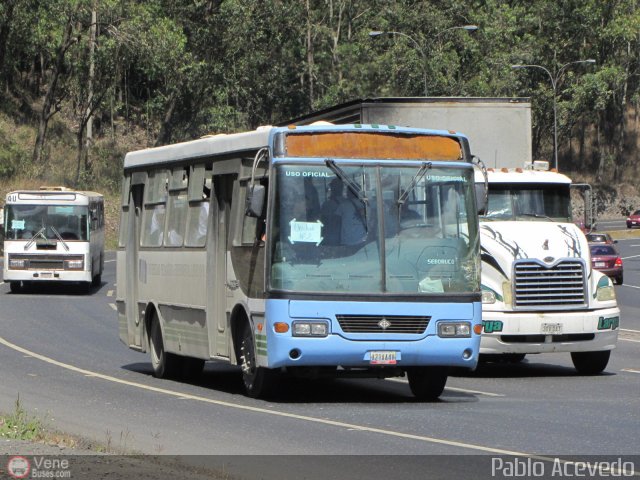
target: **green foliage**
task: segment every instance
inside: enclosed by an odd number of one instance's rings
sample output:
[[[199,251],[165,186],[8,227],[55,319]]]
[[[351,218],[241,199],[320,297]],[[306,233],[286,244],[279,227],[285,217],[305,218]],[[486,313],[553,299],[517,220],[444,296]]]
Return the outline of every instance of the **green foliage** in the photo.
[[[376,96],[435,96],[531,96],[534,114],[534,158],[551,158],[554,92],[549,78],[541,69],[511,70],[513,63],[542,65],[555,75],[567,63],[592,57],[596,65],[570,65],[559,74],[556,92],[561,163],[576,170],[611,171],[617,176],[636,172],[633,160],[638,154],[638,126],[629,120],[640,107],[640,8],[635,0],[500,1],[336,0],[262,0],[197,0],[191,1],[159,0],[5,0],[0,5],[0,85],[7,94],[0,98],[0,109],[12,117],[16,125],[35,125],[47,93],[57,77],[51,112],[59,120],[50,124],[44,150],[49,162],[39,166],[29,165],[35,134],[21,140],[0,128],[0,177],[19,175],[58,175],[78,184],[118,190],[122,155],[128,150],[194,138],[207,133],[233,132],[274,123],[341,102]],[[95,7],[98,21],[94,49],[91,40],[91,12]],[[85,129],[90,116],[93,122],[93,139],[87,140]],[[480,28],[472,33],[458,27],[472,23]],[[70,43],[63,49],[64,32],[71,28]],[[375,30],[388,33],[370,37],[369,33]],[[55,58],[62,55],[59,73]]]
[[[44,428],[41,420],[35,417],[30,416],[22,406],[19,397],[16,401],[14,410],[11,414],[4,416],[0,416],[0,438],[26,440],[37,440],[42,436]]]

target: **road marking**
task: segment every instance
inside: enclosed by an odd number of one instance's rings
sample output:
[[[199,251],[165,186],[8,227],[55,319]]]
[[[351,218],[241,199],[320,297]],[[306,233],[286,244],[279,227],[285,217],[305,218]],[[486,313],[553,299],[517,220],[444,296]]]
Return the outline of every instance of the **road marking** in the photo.
[[[620,328],[620,332],[621,331],[627,332],[640,333],[640,330],[628,329],[624,328]]]
[[[621,371],[626,372],[634,373],[636,374],[640,374],[640,370],[630,369],[621,369]]]
[[[503,455],[523,456],[553,461],[553,458],[539,456],[522,452],[451,440],[365,426],[338,421],[273,410],[252,406],[233,403],[185,393],[126,380],[77,367],[34,352],[14,344],[0,336],[0,344],[18,352],[29,355],[44,362],[73,372],[118,384],[166,395],[180,399],[191,400],[223,407],[303,421],[348,429],[352,429],[406,439],[498,454]]]
[[[109,306],[115,311],[117,311],[117,306],[113,303],[109,303]]]
[[[632,255],[634,256],[622,257],[623,260],[625,260],[633,258],[640,257],[640,255]]]
[[[108,290],[106,294],[108,297],[112,297],[114,292],[113,290]]]
[[[507,395],[489,392],[453,387],[446,386],[445,389],[447,390],[476,394],[493,397],[504,397]],[[402,383],[408,383],[406,379],[396,378],[389,378],[386,380]]]
[[[623,286],[631,288],[640,289],[640,286],[629,285],[627,284],[623,284],[619,286]]]
[[[573,465],[577,463],[583,465],[590,465],[590,462],[577,462],[546,456],[486,446],[482,445],[456,441],[365,426],[338,421],[302,415],[216,400],[204,397],[138,383],[80,368],[31,351],[10,342],[0,336],[0,343],[11,349],[24,354],[29,355],[46,363],[60,367],[90,377],[174,397],[178,399],[191,400],[230,408],[297,420],[341,428],[384,435],[399,438],[443,445],[503,455],[526,457],[543,461]],[[634,473],[634,476],[640,477],[640,473]]]
[[[111,263],[117,261],[114,259],[110,260],[104,260],[104,263]]]

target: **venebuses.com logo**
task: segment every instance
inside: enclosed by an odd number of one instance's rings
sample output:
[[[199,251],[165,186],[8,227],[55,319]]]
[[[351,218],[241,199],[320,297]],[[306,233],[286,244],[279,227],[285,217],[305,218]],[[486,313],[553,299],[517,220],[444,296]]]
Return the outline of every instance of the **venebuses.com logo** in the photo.
[[[9,459],[7,466],[7,471],[10,476],[17,479],[22,479],[27,478],[30,472],[31,468],[29,461],[25,457],[21,456],[14,456]]]

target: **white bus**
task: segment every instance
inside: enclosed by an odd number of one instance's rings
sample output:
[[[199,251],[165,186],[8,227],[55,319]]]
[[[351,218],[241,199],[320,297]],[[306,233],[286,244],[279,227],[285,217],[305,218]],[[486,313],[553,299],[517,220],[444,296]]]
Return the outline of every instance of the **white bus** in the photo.
[[[449,367],[475,368],[478,358],[481,324],[479,235],[473,169],[466,137],[450,132],[368,125],[263,128],[251,132],[212,136],[188,142],[132,152],[125,155],[117,270],[117,304],[120,339],[133,350],[149,351],[155,376],[162,377],[199,373],[207,359],[240,364],[246,393],[254,398],[268,394],[279,374],[388,377],[408,375],[410,389],[419,399],[436,399],[443,391]]]
[[[4,212],[4,256],[3,279],[9,283],[12,292],[17,292],[21,289],[37,282],[80,283],[87,292],[94,285],[100,285],[104,261],[104,203],[102,194],[93,192],[75,191],[62,187],[41,187],[40,190],[30,190],[14,191],[7,194]]]

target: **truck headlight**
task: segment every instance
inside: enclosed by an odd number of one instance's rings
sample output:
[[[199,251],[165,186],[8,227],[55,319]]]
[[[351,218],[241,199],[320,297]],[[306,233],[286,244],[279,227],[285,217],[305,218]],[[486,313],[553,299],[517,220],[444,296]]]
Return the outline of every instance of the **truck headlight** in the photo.
[[[439,322],[438,325],[438,336],[445,338],[462,338],[471,336],[471,326],[470,322]]]
[[[596,292],[596,297],[598,301],[610,301],[616,299],[615,290],[608,277],[604,276],[598,281]]]
[[[494,292],[490,290],[482,290],[481,295],[481,300],[483,304],[492,304],[496,302],[496,296]]]
[[[294,321],[293,324],[293,331],[292,329],[293,336],[304,337],[326,337],[328,334],[328,322],[306,321]]]

